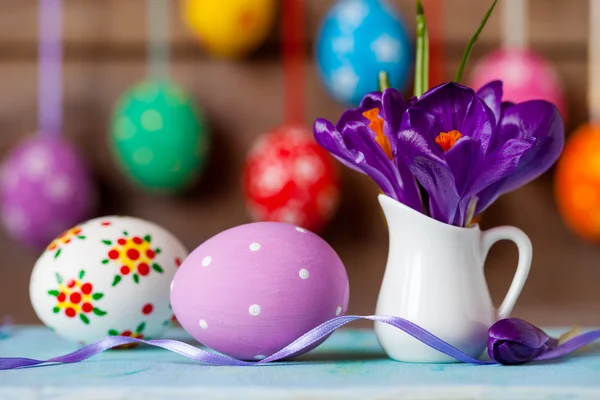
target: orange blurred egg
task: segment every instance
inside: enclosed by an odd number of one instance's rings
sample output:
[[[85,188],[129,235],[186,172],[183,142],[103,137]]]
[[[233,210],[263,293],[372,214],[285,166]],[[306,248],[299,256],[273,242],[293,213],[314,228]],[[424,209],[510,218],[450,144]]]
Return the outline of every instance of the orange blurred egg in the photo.
[[[584,125],[576,130],[566,143],[563,153],[557,165],[555,190],[559,210],[566,224],[578,235],[587,241],[600,242],[600,125]]]

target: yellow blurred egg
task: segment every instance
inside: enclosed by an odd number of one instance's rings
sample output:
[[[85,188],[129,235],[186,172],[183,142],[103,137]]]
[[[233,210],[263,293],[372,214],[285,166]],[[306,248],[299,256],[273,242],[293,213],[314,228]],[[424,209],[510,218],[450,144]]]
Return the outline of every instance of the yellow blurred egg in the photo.
[[[224,1],[206,0],[183,0],[182,5],[183,19],[190,30],[197,35],[208,52],[216,56],[230,58],[236,58],[241,57],[256,49],[270,33],[275,20],[277,2],[273,0],[228,0]]]

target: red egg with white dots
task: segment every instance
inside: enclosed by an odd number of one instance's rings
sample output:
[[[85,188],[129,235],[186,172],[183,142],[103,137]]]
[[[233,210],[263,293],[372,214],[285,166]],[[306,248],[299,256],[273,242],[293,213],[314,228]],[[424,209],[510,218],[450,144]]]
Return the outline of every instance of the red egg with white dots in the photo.
[[[338,171],[333,158],[315,142],[310,132],[304,128],[295,126],[283,126],[259,137],[250,150],[244,168],[243,181],[246,204],[253,221],[274,221],[291,223],[314,231],[320,231],[333,216],[338,206],[340,190]]]

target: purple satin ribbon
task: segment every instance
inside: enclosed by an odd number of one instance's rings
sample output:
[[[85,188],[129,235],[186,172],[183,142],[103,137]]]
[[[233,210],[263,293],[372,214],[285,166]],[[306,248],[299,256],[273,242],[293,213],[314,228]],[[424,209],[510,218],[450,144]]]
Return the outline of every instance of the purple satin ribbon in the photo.
[[[62,0],[39,0],[39,61],[38,92],[38,123],[40,132],[44,134],[59,135],[62,130],[62,57],[61,34],[61,22]]]
[[[246,366],[261,365],[274,361],[292,357],[330,334],[342,326],[355,320],[364,319],[381,322],[393,326],[420,341],[426,345],[462,362],[483,365],[499,364],[495,361],[485,361],[471,357],[460,350],[413,323],[402,318],[390,316],[341,316],[328,321],[315,328],[274,354],[262,360],[254,362],[242,361],[223,355],[204,350],[176,340],[143,340],[129,337],[115,336],[106,337],[69,354],[52,358],[47,360],[39,360],[27,358],[0,358],[0,370],[4,370],[35,366],[43,364],[55,364],[76,363],[87,359],[102,352],[118,346],[135,343],[140,343],[162,348],[196,361],[211,365],[234,366]],[[600,338],[600,330],[588,332],[578,336],[550,351],[538,357],[534,361],[548,360],[564,356]]]

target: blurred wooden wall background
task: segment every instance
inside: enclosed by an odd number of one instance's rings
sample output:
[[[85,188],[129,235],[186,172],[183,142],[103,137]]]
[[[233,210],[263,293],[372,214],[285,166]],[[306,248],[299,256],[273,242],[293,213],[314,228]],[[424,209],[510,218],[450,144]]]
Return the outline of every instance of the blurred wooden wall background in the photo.
[[[277,26],[266,44],[250,58],[237,62],[208,59],[180,22],[177,0],[172,0],[172,76],[191,92],[207,114],[214,140],[214,152],[201,184],[188,196],[177,198],[152,197],[132,187],[117,169],[107,150],[107,126],[114,101],[127,87],[146,76],[145,0],[66,0],[64,19],[65,48],[64,91],[65,134],[82,150],[95,173],[102,192],[102,205],[97,214],[127,214],[155,221],[176,234],[191,249],[223,229],[249,221],[241,199],[240,172],[246,152],[256,136],[282,122],[282,79]],[[552,176],[548,174],[535,182],[500,199],[485,216],[484,228],[506,224],[518,226],[529,234],[534,244],[534,258],[531,274],[514,314],[541,324],[600,324],[600,247],[584,243],[567,231],[557,213],[554,202]],[[377,190],[369,180],[345,169],[343,202],[336,218],[324,234],[346,263],[351,283],[350,313],[368,314],[373,312],[387,254],[387,231],[380,217],[376,196]],[[37,0],[0,0],[0,155],[4,155],[22,138],[36,130],[37,28]],[[565,84],[568,98],[570,119],[567,132],[586,120],[586,43],[588,24],[588,0],[531,0],[530,33],[532,45],[555,65]],[[0,232],[0,315],[12,315],[19,324],[37,322],[28,300],[29,274],[38,255],[17,245]],[[446,43],[446,77],[452,77],[466,43],[490,3],[482,0],[446,0],[443,30]],[[494,301],[500,302],[512,278],[516,261],[516,251],[511,244],[501,243],[493,249],[486,265],[486,273]],[[306,69],[307,125],[320,116],[335,120],[342,110],[325,92],[318,79],[313,61],[309,58]],[[320,21],[334,0],[307,0],[307,54],[312,55],[312,43]],[[475,49],[471,64],[500,43],[501,13],[497,10]],[[390,0],[398,7],[412,33],[414,0]]]

